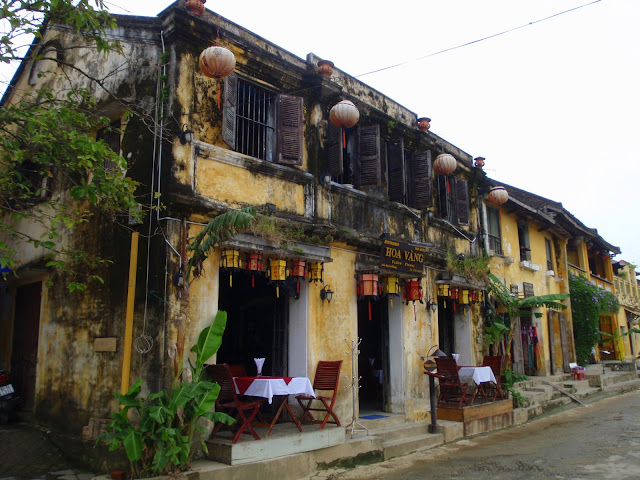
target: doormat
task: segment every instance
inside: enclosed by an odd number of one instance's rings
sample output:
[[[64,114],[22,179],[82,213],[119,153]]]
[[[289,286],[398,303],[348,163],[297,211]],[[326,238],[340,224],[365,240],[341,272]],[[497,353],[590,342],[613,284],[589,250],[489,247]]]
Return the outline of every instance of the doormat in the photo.
[[[387,415],[371,414],[372,415],[367,415],[359,417],[361,419],[372,420],[384,418],[388,418],[388,416]]]

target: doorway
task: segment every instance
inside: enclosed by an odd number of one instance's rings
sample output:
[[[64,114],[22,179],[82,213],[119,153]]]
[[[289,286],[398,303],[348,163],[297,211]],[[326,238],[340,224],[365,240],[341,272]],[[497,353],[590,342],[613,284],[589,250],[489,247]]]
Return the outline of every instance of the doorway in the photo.
[[[33,411],[35,404],[36,378],[37,368],[42,282],[38,282],[22,286],[16,289],[14,314],[13,319],[13,335],[11,361],[11,381],[16,391],[25,400],[21,408],[25,411]]]
[[[443,351],[446,355],[450,357],[452,353],[457,353],[455,347],[455,323],[453,302],[443,298],[438,298],[438,317],[439,349]]]
[[[220,270],[219,310],[227,311],[227,324],[223,337],[222,343],[217,355],[217,362],[233,365],[242,364],[250,376],[257,373],[253,358],[265,358],[262,375],[289,376],[288,363],[289,297],[295,293],[295,284],[291,282],[281,282],[277,293],[275,283],[268,281],[265,277],[259,276],[254,277],[238,272],[233,272],[232,287],[228,278],[232,272]]]
[[[375,412],[388,411],[389,395],[388,386],[389,370],[389,326],[388,301],[387,297],[358,300],[358,337],[362,339],[359,348],[360,352],[358,359],[358,373],[360,377],[360,388],[358,394],[360,412],[371,411]]]

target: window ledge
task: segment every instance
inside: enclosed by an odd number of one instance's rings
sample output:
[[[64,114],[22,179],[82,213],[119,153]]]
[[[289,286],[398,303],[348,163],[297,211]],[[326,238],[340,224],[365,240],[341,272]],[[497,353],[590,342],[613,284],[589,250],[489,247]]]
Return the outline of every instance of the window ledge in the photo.
[[[540,270],[540,266],[534,264],[530,261],[524,260],[526,261],[521,261],[519,265],[520,265],[521,269],[529,270],[534,272]]]
[[[551,277],[555,276],[555,274],[554,270],[547,270],[545,273],[546,276]]]
[[[513,264],[515,260],[513,257],[500,254],[496,253],[493,251],[490,252],[490,257],[494,257],[502,259],[502,260],[505,265],[509,265]]]

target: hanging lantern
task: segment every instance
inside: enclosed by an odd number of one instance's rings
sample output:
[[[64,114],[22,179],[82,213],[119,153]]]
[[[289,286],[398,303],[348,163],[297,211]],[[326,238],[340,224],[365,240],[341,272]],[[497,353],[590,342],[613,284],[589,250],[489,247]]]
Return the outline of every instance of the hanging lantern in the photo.
[[[442,284],[438,285],[438,296],[441,297],[448,298],[450,294],[450,286],[447,284]]]
[[[416,302],[414,301],[419,301],[422,303],[423,294],[420,279],[414,280],[406,281],[404,285],[404,299],[408,305],[409,301]]]
[[[384,283],[384,293],[388,296],[391,308],[393,308],[393,297],[397,296],[401,293],[401,289],[400,280],[398,276],[386,276]]]
[[[418,128],[422,131],[428,131],[430,128],[430,123],[431,119],[427,117],[422,117],[418,119]]]
[[[330,122],[339,128],[351,128],[359,121],[359,112],[356,106],[350,100],[342,100],[331,108],[330,113]]]
[[[284,282],[288,275],[287,263],[286,260],[274,259],[269,259],[268,263],[267,276],[268,279],[276,283],[276,295],[279,299],[279,288],[280,282]]]
[[[457,166],[457,162],[454,156],[447,154],[439,154],[435,159],[433,165],[434,171],[439,174],[447,175],[451,173],[455,170]]]
[[[218,109],[220,109],[220,93],[221,89],[219,80],[230,74],[235,68],[236,62],[234,54],[226,48],[219,46],[212,46],[207,48],[201,53],[199,62],[201,71],[205,76],[216,79],[218,83],[217,88],[217,99]]]
[[[190,13],[198,16],[203,14],[205,10],[204,3],[206,3],[206,0],[185,0],[185,9]]]
[[[368,312],[369,320],[372,321],[371,303],[371,299],[377,300],[382,293],[382,287],[379,282],[379,275],[376,273],[361,273],[357,275],[357,294],[359,299],[366,297],[368,298]]]
[[[225,249],[221,251],[219,268],[229,269],[229,286],[232,287],[232,275],[233,269],[238,269],[242,268],[242,261],[240,257],[240,251],[235,249]]]
[[[252,289],[256,283],[254,282],[256,273],[263,273],[263,262],[262,253],[256,252],[252,253],[247,253],[245,257],[245,261],[244,266],[245,270],[249,271],[251,275],[251,283]]]
[[[459,300],[459,288],[457,287],[452,287],[450,290],[450,298],[453,300]]]
[[[308,271],[308,275],[309,281],[314,283],[319,282],[324,283],[323,278],[323,264],[318,262],[319,263],[313,263],[309,265]]]
[[[503,187],[500,186],[491,188],[488,194],[487,199],[488,202],[494,205],[499,206],[507,202],[509,198],[508,191]]]
[[[326,78],[328,78],[332,76],[334,69],[334,63],[328,60],[320,60],[317,64],[317,73]]]
[[[470,302],[470,291],[467,289],[462,289],[460,299],[460,303],[463,305],[468,305]]]
[[[296,289],[295,298],[299,300],[300,292],[300,278],[307,278],[307,262],[304,260],[292,260],[289,273],[289,276],[295,278],[296,282]]]

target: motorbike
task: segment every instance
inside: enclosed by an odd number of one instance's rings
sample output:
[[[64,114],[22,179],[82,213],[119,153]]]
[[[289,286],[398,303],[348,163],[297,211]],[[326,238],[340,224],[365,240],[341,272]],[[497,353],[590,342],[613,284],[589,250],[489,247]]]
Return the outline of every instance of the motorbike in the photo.
[[[7,424],[12,418],[14,412],[21,402],[22,400],[20,396],[15,392],[13,385],[9,381],[9,375],[7,371],[2,370],[0,373],[0,424]]]

